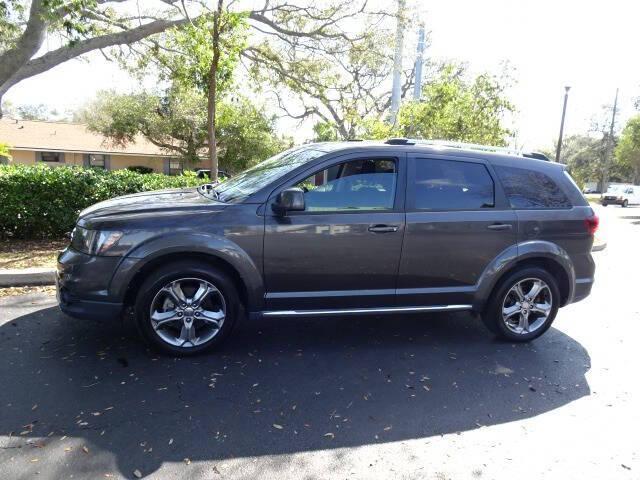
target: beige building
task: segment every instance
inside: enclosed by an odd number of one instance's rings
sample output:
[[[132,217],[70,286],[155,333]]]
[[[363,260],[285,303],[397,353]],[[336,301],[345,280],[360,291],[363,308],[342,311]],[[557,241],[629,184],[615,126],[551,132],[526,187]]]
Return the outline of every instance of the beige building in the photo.
[[[2,160],[5,163],[32,164],[40,163],[51,166],[75,165],[113,170],[134,166],[151,167],[155,172],[169,174],[178,174],[182,172],[183,166],[180,160],[169,155],[158,147],[141,137],[123,147],[117,145],[98,134],[88,131],[85,125],[76,123],[14,120],[7,117],[0,119],[0,143],[8,144],[11,158]]]

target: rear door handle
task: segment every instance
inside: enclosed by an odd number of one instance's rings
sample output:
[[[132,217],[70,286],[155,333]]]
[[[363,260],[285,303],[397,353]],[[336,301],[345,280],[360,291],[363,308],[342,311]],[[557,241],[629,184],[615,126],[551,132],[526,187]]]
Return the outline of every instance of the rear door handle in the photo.
[[[399,228],[398,226],[392,225],[371,225],[368,229],[369,232],[378,233],[386,233],[397,232]]]
[[[507,224],[498,223],[487,226],[488,229],[493,230],[501,231],[502,230],[510,230],[514,227],[510,224]]]

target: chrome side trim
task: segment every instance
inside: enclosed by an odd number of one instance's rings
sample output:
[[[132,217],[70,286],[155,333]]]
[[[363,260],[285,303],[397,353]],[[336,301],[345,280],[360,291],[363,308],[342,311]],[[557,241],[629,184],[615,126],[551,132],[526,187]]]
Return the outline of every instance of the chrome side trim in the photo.
[[[470,310],[473,305],[441,305],[437,306],[396,307],[369,308],[351,309],[306,310],[293,310],[271,311],[266,311],[261,314],[264,316],[305,316],[328,315],[341,315],[356,314],[379,313],[403,313],[429,311],[435,312],[440,311],[455,311]]]

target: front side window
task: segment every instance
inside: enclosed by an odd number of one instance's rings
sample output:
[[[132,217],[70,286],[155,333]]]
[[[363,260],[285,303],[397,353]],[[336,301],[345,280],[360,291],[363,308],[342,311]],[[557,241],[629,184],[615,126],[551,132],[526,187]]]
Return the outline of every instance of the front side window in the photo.
[[[364,210],[389,210],[393,208],[395,195],[397,172],[396,161],[388,159],[360,159],[338,164],[310,176],[296,185],[305,192],[305,210],[309,212],[322,212]]]
[[[52,163],[60,163],[64,162],[64,155],[60,152],[38,152],[39,160],[43,162]]]
[[[543,173],[523,168],[500,166],[494,166],[501,181],[512,208],[527,209],[552,208],[569,208],[572,206],[566,195],[561,189],[550,177]]]
[[[415,159],[415,186],[414,205],[415,209],[436,210],[473,210],[494,207],[494,183],[485,166],[477,163],[428,159]]]

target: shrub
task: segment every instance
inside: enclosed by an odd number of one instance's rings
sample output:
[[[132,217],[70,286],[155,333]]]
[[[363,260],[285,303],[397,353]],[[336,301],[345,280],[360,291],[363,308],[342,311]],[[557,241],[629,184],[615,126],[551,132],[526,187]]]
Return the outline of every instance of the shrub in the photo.
[[[135,172],[142,174],[148,174],[153,173],[154,170],[151,168],[146,166],[142,166],[136,165],[138,166],[132,166],[126,167],[126,169]]]
[[[142,174],[127,170],[108,171],[75,167],[62,167],[52,168],[42,165],[31,166],[21,165],[0,165],[0,237],[9,238],[35,238],[58,237],[71,230],[81,210],[95,203],[117,196],[145,191],[200,185],[202,181],[191,172],[178,176],[168,176],[161,174]]]

